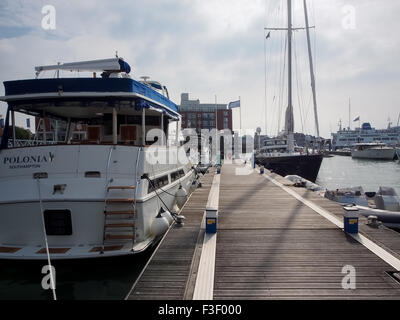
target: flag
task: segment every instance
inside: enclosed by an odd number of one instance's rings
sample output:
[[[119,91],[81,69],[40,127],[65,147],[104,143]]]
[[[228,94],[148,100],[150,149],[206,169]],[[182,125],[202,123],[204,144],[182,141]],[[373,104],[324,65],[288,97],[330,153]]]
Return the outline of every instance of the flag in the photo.
[[[360,120],[360,116],[357,117],[357,118],[353,120],[353,122],[358,121]]]
[[[231,102],[230,102],[228,106],[229,109],[231,109],[235,108],[240,107],[240,100],[235,101]]]
[[[270,33],[269,31],[266,37],[266,39],[270,38]]]

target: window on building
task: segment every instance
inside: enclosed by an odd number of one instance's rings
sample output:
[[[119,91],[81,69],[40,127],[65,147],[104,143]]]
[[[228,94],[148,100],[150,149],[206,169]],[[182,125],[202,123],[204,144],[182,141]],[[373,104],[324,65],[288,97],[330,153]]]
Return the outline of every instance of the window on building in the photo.
[[[223,121],[223,125],[224,129],[225,129],[229,128],[228,123],[228,118],[226,117],[224,117]]]

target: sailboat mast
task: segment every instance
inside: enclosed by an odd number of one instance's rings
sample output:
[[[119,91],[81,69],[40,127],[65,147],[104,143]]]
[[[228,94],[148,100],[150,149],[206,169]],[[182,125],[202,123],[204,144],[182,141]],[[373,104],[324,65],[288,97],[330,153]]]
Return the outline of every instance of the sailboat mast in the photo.
[[[288,105],[289,117],[286,129],[288,133],[293,133],[294,128],[293,127],[293,116],[292,93],[292,15],[291,0],[287,0],[288,14]]]
[[[305,21],[306,27],[307,42],[308,48],[309,60],[311,83],[313,98],[315,122],[317,137],[318,138],[320,137],[319,128],[318,116],[317,107],[316,93],[315,86],[315,79],[313,63],[311,47],[311,43],[310,39],[309,28],[308,14],[307,9],[306,0],[303,0],[304,6]]]
[[[294,119],[292,99],[292,29],[293,31],[292,24],[292,11],[291,0],[287,0],[288,18],[288,29],[287,27],[288,33],[288,105],[285,116],[286,124],[285,130],[287,134],[287,143],[289,152],[294,152]]]

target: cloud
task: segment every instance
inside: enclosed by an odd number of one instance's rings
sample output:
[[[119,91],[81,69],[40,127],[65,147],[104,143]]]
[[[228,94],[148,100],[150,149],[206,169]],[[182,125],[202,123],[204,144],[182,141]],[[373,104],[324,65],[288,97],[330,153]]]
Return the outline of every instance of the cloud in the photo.
[[[51,3],[56,9],[56,30],[45,30],[41,28],[42,8],[48,1],[15,1],[3,0],[0,5],[0,81],[34,77],[34,66],[55,63],[112,57],[116,51],[131,64],[135,79],[145,74],[166,84],[174,102],[180,103],[180,92],[189,92],[192,98],[198,98],[204,102],[213,102],[216,94],[219,102],[230,102],[241,96],[242,104],[242,126],[250,128],[265,127],[264,90],[264,26],[286,26],[286,1],[280,0],[229,1],[191,0],[108,1],[104,0],[66,1],[56,0]],[[329,136],[330,130],[335,130],[337,121],[341,118],[347,118],[348,97],[352,97],[354,113],[362,113],[362,119],[370,119],[378,127],[386,126],[387,116],[397,117],[399,101],[397,93],[400,69],[397,62],[400,48],[398,37],[400,5],[396,0],[366,0],[362,2],[351,0],[308,0],[311,24],[316,24],[316,31],[311,31],[313,47],[316,38],[316,52],[315,61],[321,132],[325,136]],[[281,95],[280,114],[284,111],[286,97],[284,93],[286,84],[280,81],[283,65],[282,55],[284,36],[282,32],[273,32],[266,43],[268,52],[267,113],[268,133],[277,133],[279,106],[277,102]],[[301,130],[301,121],[306,132],[314,133],[312,107],[310,100],[308,65],[304,30],[295,33],[297,61],[294,82],[295,91],[296,129]],[[342,9],[344,5],[353,5],[356,10],[356,30],[345,30],[342,26]],[[300,1],[294,1],[294,26],[304,26],[303,8]],[[238,126],[238,110],[234,110],[234,126]],[[381,115],[375,115],[378,103]],[[297,94],[297,86],[302,89]]]

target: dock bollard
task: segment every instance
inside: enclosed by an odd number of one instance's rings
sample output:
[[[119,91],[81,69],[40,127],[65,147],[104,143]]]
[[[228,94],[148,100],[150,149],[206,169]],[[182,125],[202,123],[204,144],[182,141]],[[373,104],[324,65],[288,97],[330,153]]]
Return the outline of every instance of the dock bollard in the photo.
[[[354,234],[358,233],[358,226],[359,218],[357,213],[358,209],[359,208],[353,207],[344,207],[345,212],[344,215],[344,231],[347,233]]]
[[[264,173],[264,166],[261,166],[260,169],[260,174],[263,175]]]
[[[206,233],[216,233],[217,231],[217,230],[218,211],[219,210],[207,208],[209,209],[206,209]]]

